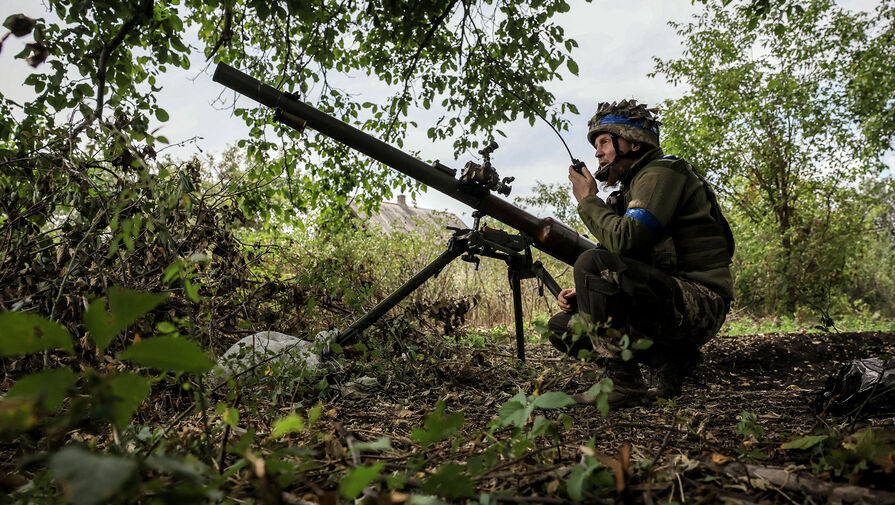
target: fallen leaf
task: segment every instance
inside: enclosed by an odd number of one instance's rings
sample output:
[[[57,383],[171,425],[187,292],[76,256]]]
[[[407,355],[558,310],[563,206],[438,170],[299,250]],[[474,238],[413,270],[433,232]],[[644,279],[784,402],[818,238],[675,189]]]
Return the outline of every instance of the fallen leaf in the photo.
[[[403,493],[397,492],[393,492],[389,495],[389,499],[391,503],[403,503],[409,500],[410,495]]]
[[[265,464],[264,460],[260,457],[254,455],[250,449],[247,449],[245,456],[246,460],[250,463],[250,467],[255,477],[260,479],[264,477],[265,473]]]
[[[711,462],[718,465],[722,465],[732,460],[732,458],[723,455],[719,453],[713,453],[711,456]]]
[[[549,494],[555,494],[558,489],[560,484],[559,480],[555,479],[551,481],[546,485],[546,489]]]

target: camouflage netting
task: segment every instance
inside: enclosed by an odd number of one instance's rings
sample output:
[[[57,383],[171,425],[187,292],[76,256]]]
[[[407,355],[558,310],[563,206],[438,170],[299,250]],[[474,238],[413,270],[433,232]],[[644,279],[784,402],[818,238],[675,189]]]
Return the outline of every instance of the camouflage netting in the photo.
[[[604,132],[611,133],[630,141],[640,142],[655,147],[659,147],[659,127],[662,123],[656,118],[657,108],[648,108],[646,104],[638,104],[635,99],[609,103],[604,101],[598,105],[597,111],[588,123],[588,141],[591,145],[598,134]],[[619,116],[634,124],[625,124],[612,117]]]

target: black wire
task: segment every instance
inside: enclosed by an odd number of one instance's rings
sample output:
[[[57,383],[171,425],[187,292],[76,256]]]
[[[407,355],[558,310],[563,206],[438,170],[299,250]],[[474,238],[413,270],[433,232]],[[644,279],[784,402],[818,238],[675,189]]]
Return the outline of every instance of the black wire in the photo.
[[[551,122],[546,119],[544,115],[526,100],[503,84],[492,77],[488,76],[489,80],[503,89],[503,90],[516,98],[528,107],[536,116],[549,125],[554,132],[560,139],[563,145],[567,151],[573,164],[580,174],[580,167],[584,164],[573,156],[567,144],[562,136],[555,126]],[[504,65],[500,62],[495,61],[486,48],[479,43],[478,47],[483,55],[493,64],[499,66]]]
[[[538,110],[522,97],[492,77],[489,76],[489,80],[502,88],[505,92],[509,93],[531,109],[531,111],[537,115],[540,119],[547,123],[560,139],[567,151],[574,165],[580,163],[573,155],[561,134],[552,123],[545,118]]]

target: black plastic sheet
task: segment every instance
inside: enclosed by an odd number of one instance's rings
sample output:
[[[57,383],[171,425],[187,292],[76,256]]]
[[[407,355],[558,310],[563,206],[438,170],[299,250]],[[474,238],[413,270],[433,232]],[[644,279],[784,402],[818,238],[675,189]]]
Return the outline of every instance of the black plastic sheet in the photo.
[[[895,358],[884,361],[878,358],[867,358],[852,361],[842,367],[838,373],[827,379],[824,388],[812,392],[814,409],[819,412],[825,411],[835,415],[858,415],[862,417],[879,417],[895,415]]]

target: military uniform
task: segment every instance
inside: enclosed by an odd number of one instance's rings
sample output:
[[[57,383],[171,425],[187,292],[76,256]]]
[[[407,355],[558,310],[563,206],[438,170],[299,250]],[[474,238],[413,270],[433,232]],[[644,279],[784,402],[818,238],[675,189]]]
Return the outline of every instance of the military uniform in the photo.
[[[596,195],[586,196],[579,202],[578,211],[584,223],[602,247],[580,255],[574,269],[577,307],[594,321],[602,322],[634,338],[646,337],[654,342],[648,351],[635,354],[635,360],[660,367],[671,367],[677,375],[696,366],[699,347],[715,335],[725,319],[733,293],[733,282],[729,266],[734,248],[733,238],[710,187],[686,160],[664,155],[659,147],[648,151],[627,170],[617,191],[605,202]],[[559,313],[550,320],[551,340],[557,348],[575,356],[579,350],[594,348],[589,339],[574,339],[568,330],[571,314]],[[663,392],[671,396],[679,392],[679,385]]]

